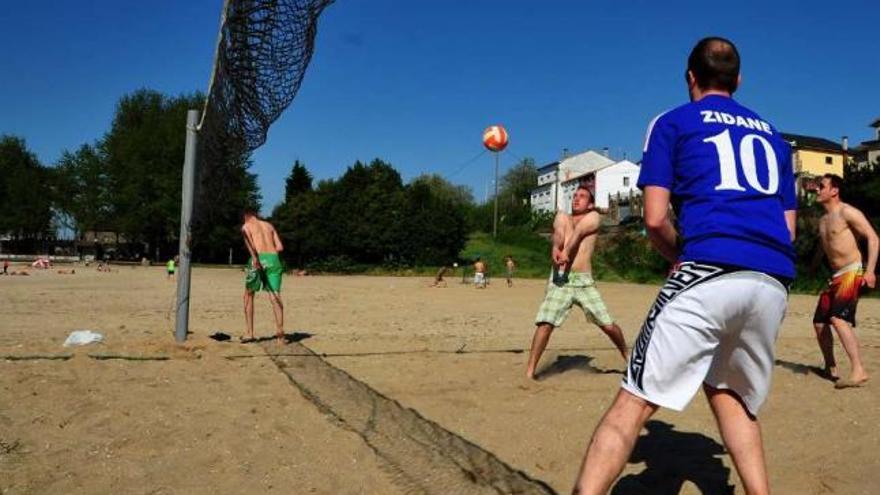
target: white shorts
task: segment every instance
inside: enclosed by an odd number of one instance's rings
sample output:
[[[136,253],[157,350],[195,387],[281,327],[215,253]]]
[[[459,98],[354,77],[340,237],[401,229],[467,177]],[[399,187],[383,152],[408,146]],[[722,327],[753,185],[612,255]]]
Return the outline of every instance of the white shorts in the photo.
[[[660,406],[680,411],[687,405],[704,382],[714,388],[729,389],[737,393],[752,415],[756,415],[768,394],[774,362],[774,344],[787,307],[787,290],[780,281],[762,273],[751,271],[731,271],[710,265],[687,262],[669,277],[658,295],[642,327],[631,354],[627,374],[622,383],[624,389],[635,395]]]
[[[483,285],[485,284],[485,280],[484,273],[475,273],[474,278],[474,284],[477,285]]]

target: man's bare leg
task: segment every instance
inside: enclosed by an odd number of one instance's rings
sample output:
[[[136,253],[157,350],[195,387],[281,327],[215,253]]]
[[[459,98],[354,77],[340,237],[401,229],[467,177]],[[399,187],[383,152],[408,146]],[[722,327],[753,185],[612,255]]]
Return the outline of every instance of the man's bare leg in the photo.
[[[628,361],[627,349],[625,339],[621,328],[615,323],[611,323],[610,325],[600,326],[600,328],[611,340],[617,348],[625,362]]]
[[[596,427],[584,458],[573,493],[579,495],[605,495],[621,472],[634,447],[639,434],[644,424],[657,410],[658,406],[644,400],[621,388],[614,402]]]
[[[756,495],[769,494],[769,484],[764,457],[764,452],[760,426],[756,418],[750,416],[736,394],[728,390],[714,388],[704,384],[704,390],[714,414],[724,443],[731,456],[747,495]]]
[[[527,378],[531,379],[535,379],[535,372],[539,361],[549,341],[550,336],[554,328],[552,324],[546,323],[537,324],[531,345],[526,374]]]
[[[270,292],[270,299],[273,309],[276,326],[276,339],[279,344],[286,344],[283,328],[283,303],[281,300],[280,295],[274,292]]]
[[[244,296],[244,308],[246,328],[245,339],[254,339],[254,310],[253,306],[254,298],[254,293],[245,289]]]
[[[824,369],[832,381],[837,380],[839,377],[833,349],[833,336],[829,324],[817,323],[814,326],[818,343],[823,356],[824,364]]]
[[[842,319],[835,317],[831,317],[831,323],[836,331],[843,347],[849,357],[851,364],[851,372],[848,381],[853,384],[860,384],[866,382],[868,377],[861,360],[858,340],[849,323]]]

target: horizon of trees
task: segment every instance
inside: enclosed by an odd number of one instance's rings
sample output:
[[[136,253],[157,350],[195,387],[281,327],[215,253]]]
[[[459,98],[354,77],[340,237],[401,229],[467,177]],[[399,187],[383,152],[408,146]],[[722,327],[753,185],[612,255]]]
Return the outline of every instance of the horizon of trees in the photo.
[[[61,231],[71,233],[77,241],[87,232],[113,232],[126,251],[118,254],[128,257],[143,256],[159,260],[178,253],[181,182],[187,109],[203,107],[204,94],[169,96],[146,88],[121,96],[106,134],[73,150],[64,150],[55,164],[42,165],[21,137],[0,134],[0,234],[8,236],[4,249],[31,253],[46,252]],[[356,161],[339,178],[315,182],[303,163],[295,160],[286,182],[284,199],[273,211],[271,218],[279,222],[285,243],[292,249],[288,262],[299,264],[333,256],[354,262],[405,265],[443,262],[456,258],[471,230],[491,230],[493,199],[479,205],[467,186],[453,184],[438,174],[422,174],[405,184],[392,165],[378,158],[367,164]],[[238,262],[246,255],[239,232],[241,212],[246,208],[259,210],[261,198],[248,156],[229,159],[225,164],[197,172],[197,197],[193,218],[193,257],[198,262],[225,262],[231,253]],[[499,225],[503,228],[518,225],[530,215],[527,196],[536,179],[534,160],[526,159],[507,172],[499,185]]]

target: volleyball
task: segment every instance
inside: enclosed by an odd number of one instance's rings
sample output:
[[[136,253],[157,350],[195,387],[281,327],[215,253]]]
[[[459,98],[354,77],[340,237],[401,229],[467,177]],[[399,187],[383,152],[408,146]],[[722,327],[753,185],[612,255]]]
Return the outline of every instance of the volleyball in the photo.
[[[503,126],[499,125],[493,125],[486,129],[483,134],[483,145],[489,150],[495,152],[499,152],[504,150],[508,144],[509,135]]]

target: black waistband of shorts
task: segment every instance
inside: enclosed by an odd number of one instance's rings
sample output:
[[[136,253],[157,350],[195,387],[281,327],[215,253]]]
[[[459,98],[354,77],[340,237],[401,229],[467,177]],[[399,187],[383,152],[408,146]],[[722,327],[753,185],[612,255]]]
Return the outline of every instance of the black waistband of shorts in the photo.
[[[776,274],[764,272],[762,271],[740,266],[721,263],[696,260],[687,260],[695,263],[708,265],[720,268],[724,273],[731,273],[741,271],[749,271],[761,273],[777,280],[785,287],[786,291],[790,291],[791,284],[793,283],[793,279]]]

